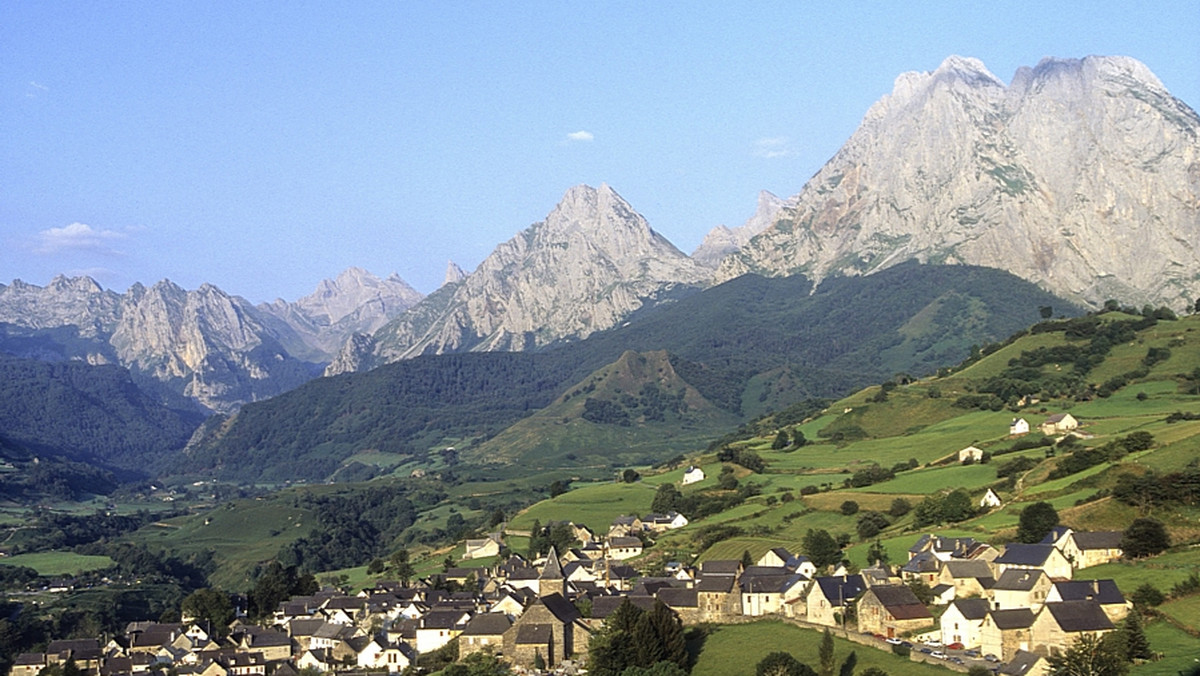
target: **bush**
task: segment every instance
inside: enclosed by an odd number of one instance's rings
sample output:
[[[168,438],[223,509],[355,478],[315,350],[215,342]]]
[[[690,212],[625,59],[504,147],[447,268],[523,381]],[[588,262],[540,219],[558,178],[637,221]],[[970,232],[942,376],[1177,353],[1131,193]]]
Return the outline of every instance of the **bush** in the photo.
[[[842,515],[849,516],[856,514],[859,510],[859,505],[856,501],[850,500],[845,500],[840,507],[840,511]]]

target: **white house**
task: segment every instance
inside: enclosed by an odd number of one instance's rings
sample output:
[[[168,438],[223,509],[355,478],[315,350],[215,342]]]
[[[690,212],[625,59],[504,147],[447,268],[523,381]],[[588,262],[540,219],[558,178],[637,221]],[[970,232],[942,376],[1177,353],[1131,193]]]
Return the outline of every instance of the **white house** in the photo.
[[[1009,435],[1014,436],[1024,435],[1029,433],[1030,429],[1029,423],[1023,417],[1018,419],[1013,419],[1010,424]]]
[[[1047,436],[1069,432],[1078,428],[1078,422],[1070,413],[1062,413],[1049,416],[1040,426],[1040,431]]]
[[[963,449],[958,452],[958,460],[960,463],[970,461],[978,463],[982,461],[984,451],[972,445]]]
[[[693,466],[689,466],[683,475],[682,484],[684,486],[699,482],[705,479],[705,473],[699,467]]]
[[[993,489],[989,488],[981,498],[979,502],[979,507],[984,508],[996,508],[1002,506],[1002,500]]]

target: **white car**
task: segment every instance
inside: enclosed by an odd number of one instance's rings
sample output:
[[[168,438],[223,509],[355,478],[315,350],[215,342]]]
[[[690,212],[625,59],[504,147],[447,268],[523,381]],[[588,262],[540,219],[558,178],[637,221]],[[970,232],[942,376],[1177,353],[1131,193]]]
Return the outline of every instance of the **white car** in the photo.
[[[935,650],[931,653],[931,657],[939,659],[947,659],[946,653],[940,650]]]

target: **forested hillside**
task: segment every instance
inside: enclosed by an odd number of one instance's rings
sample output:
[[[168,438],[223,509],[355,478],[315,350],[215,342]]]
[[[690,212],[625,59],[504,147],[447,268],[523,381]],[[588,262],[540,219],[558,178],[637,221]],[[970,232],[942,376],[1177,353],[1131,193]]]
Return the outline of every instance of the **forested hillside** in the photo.
[[[815,291],[803,277],[773,279],[745,276],[634,318],[625,327],[537,353],[503,353],[426,356],[385,366],[367,373],[321,379],[266,402],[246,405],[232,420],[209,423],[205,440],[193,446],[178,469],[189,472],[215,472],[223,478],[321,479],[334,475],[356,452],[395,454],[393,466],[424,457],[433,449],[481,442],[548,405],[589,374],[617,360],[623,352],[668,351],[675,374],[718,409],[745,418],[815,396],[838,396],[901,372],[924,374],[967,357],[972,345],[998,340],[1035,321],[1044,312],[1075,314],[1079,310],[1006,273],[983,268],[907,264],[867,277],[829,280]],[[597,426],[620,426],[620,418],[603,415],[604,403],[593,403],[588,422],[553,443],[566,454],[571,445],[595,436]],[[504,457],[518,459],[541,440],[518,434],[515,447],[497,449]],[[644,459],[674,454],[676,441],[641,448]],[[637,396],[643,383],[626,392]]]
[[[95,366],[73,361],[51,363],[13,357],[0,353],[0,435],[5,441],[10,461],[28,460],[36,456],[81,462],[131,475],[146,476],[157,467],[161,467],[168,456],[182,448],[202,418],[198,413],[167,407],[138,387],[126,369],[113,365]]]

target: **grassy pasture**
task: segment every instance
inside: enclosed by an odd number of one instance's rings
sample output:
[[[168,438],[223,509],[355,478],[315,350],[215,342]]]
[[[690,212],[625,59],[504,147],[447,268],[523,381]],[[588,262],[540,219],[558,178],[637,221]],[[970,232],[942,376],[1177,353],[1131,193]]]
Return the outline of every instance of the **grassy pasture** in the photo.
[[[534,519],[544,524],[549,521],[567,519],[584,524],[597,533],[606,533],[613,519],[623,514],[647,514],[654,497],[655,488],[643,482],[629,484],[623,483],[604,482],[576,488],[554,498],[537,503],[512,519],[509,527],[515,530],[527,531],[533,524]]]
[[[114,566],[115,562],[107,556],[93,556],[77,554],[72,552],[39,552],[0,558],[0,565],[22,566],[34,569],[41,575],[49,577],[78,574],[96,570],[103,570]]]
[[[746,624],[716,626],[704,639],[692,672],[692,676],[725,676],[754,673],[754,666],[769,653],[777,651],[789,652],[801,662],[816,667],[819,663],[818,651],[823,635],[816,631],[777,621],[760,621]],[[853,650],[856,654],[858,671],[873,667],[879,667],[888,673],[918,676],[929,675],[943,675],[947,672],[942,667],[913,662],[890,653],[851,643],[835,636],[835,661],[840,665]]]

